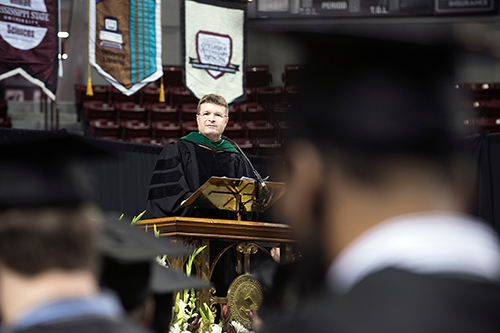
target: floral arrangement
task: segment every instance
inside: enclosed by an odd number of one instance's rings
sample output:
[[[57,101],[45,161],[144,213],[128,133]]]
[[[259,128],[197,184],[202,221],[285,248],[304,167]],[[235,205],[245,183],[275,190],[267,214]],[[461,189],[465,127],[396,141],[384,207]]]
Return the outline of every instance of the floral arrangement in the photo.
[[[172,319],[169,331],[171,333],[254,333],[236,320],[230,314],[230,308],[228,304],[221,305],[221,321],[216,325],[215,318],[207,303],[203,303],[203,307],[199,305],[194,289],[189,290],[187,289],[181,293],[177,293]],[[205,250],[206,245],[195,250],[189,257],[186,264],[186,275],[191,276],[194,260],[198,254]],[[167,267],[167,255],[156,256],[157,263]],[[146,211],[142,211],[139,215],[133,217],[130,225],[133,225],[144,215]],[[156,237],[160,236],[155,224],[154,227],[154,233]],[[119,219],[123,218],[124,214],[122,214]],[[147,232],[147,225],[145,230]]]
[[[216,325],[214,315],[206,303],[203,303],[203,308],[197,301],[195,292],[193,289],[184,291],[181,299],[181,292],[177,294],[173,312],[172,321],[170,327],[170,333],[254,333],[235,320],[230,316],[229,305],[222,305],[222,310],[221,314],[222,320]],[[186,275],[190,277],[194,258],[207,246],[203,246],[194,251],[192,255],[190,255],[186,264]]]

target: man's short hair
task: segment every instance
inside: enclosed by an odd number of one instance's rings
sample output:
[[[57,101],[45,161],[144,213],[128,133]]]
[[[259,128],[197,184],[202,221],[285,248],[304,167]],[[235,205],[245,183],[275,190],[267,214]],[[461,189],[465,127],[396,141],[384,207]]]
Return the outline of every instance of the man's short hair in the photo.
[[[200,109],[202,104],[207,103],[223,106],[225,109],[226,117],[228,114],[228,104],[226,100],[223,96],[215,94],[207,94],[201,98],[198,104],[197,111],[198,115],[200,113]]]
[[[99,256],[98,247],[102,218],[98,209],[91,205],[83,204],[77,206],[65,207],[30,209],[13,209],[0,211],[0,263],[11,270],[25,276],[34,276],[48,270],[59,269],[70,271],[83,270],[96,271]]]

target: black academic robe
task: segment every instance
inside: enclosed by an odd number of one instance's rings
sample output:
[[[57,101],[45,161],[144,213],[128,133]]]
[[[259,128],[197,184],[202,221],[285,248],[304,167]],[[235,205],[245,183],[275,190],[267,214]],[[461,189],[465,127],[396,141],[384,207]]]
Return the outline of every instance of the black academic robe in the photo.
[[[13,333],[93,333],[147,333],[147,331],[133,324],[125,318],[115,319],[100,317],[82,317],[82,318],[62,320],[35,325],[24,329],[15,329],[11,331],[9,330],[5,332]]]
[[[157,218],[178,216],[212,218],[219,219],[236,219],[236,213],[231,211],[183,207],[179,204],[191,195],[212,176],[239,178],[251,175],[251,169],[240,154],[234,151],[218,149],[199,143],[183,139],[180,139],[164,147],[158,158],[151,179],[146,211],[144,218]],[[230,283],[236,276],[236,270],[233,266],[235,262],[235,248],[226,252],[214,269],[211,281],[217,290],[219,296],[224,296]],[[228,246],[231,242],[220,241],[210,243],[210,257],[213,261],[220,251]],[[252,220],[251,213],[243,214],[243,219]]]
[[[212,176],[235,178],[251,175],[251,170],[241,155],[237,152],[218,149],[184,139],[180,139],[164,147],[158,158],[150,183],[145,218],[156,218],[176,216],[201,217],[228,219],[234,219],[236,215],[232,212],[209,209],[196,209],[180,206],[181,202],[186,199],[192,194]]]
[[[417,274],[394,268],[387,268],[369,275],[357,284],[346,295],[336,296],[325,289],[303,303],[296,316],[287,318],[273,318],[269,320],[266,332],[284,332],[291,333],[298,332],[383,333],[410,333],[457,332],[472,333],[500,332],[500,285],[466,276],[438,276]]]

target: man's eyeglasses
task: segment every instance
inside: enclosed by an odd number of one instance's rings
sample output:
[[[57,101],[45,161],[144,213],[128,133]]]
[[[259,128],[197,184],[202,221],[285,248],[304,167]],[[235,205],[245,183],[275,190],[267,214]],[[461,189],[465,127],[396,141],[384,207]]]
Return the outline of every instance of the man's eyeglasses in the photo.
[[[204,118],[209,118],[212,114],[216,120],[221,120],[226,117],[228,117],[224,114],[220,113],[202,112],[200,113],[198,113],[198,115]]]

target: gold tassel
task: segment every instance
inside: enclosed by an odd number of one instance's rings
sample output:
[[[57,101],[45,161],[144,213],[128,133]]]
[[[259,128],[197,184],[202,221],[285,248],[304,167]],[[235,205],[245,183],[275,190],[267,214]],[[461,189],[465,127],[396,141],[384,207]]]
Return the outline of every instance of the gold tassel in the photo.
[[[87,4],[88,24],[88,30],[87,28],[88,35],[87,37],[88,41],[87,46],[88,44],[88,80],[86,94],[88,96],[93,96],[93,92],[91,78],[91,73],[90,54],[90,46],[89,48],[90,42],[90,9],[89,5],[90,1],[88,1]]]
[[[161,80],[160,91],[159,102],[165,102],[165,96],[163,80],[163,76],[162,75]]]
[[[91,79],[90,72],[89,75],[88,79],[86,95],[89,96],[93,96],[92,84]]]

